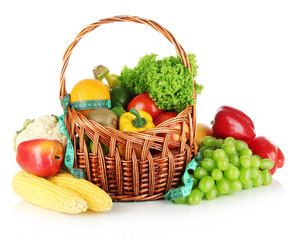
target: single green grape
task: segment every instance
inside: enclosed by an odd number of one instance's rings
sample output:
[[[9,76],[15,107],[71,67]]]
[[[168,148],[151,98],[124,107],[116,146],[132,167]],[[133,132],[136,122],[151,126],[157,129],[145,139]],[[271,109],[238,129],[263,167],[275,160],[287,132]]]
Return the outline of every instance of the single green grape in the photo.
[[[191,205],[195,205],[199,203],[202,199],[202,194],[199,189],[193,189],[188,197],[188,203]]]
[[[247,148],[240,150],[239,153],[240,156],[245,155],[247,155],[251,157],[252,155],[252,150],[248,148]]]
[[[263,185],[264,180],[264,176],[262,172],[263,171],[258,170],[258,175],[257,177],[253,179],[253,186],[255,187],[259,187]]]
[[[205,151],[210,150],[214,150],[214,148],[209,146],[204,146],[200,148],[199,151],[203,156],[205,152]]]
[[[253,186],[253,180],[251,179],[247,182],[249,183],[243,184],[242,183],[243,189],[245,189],[246,190],[252,188]]]
[[[206,145],[204,143],[202,140],[199,145],[199,148],[201,148]]]
[[[264,170],[263,172],[262,170],[263,176],[263,185],[267,186],[271,184],[272,182],[272,176],[270,172],[268,171],[270,170]]]
[[[200,179],[201,179],[205,176],[208,176],[209,174],[207,170],[201,167],[197,167],[194,171],[193,173],[195,178]]]
[[[242,183],[237,179],[232,179],[234,180],[229,180],[230,186],[233,191],[241,191],[242,189]]]
[[[274,166],[274,161],[272,159],[266,158],[262,160],[261,161],[260,168],[264,170],[269,170],[273,168]]]
[[[251,156],[256,157],[260,160],[262,160],[262,158],[258,155],[253,155]]]
[[[248,144],[245,142],[240,140],[236,140],[235,143],[236,150],[239,152],[240,151],[243,149],[247,149],[248,148]]]
[[[196,178],[195,177],[193,174],[189,174],[189,175],[193,181],[193,186],[198,184],[198,179]]]
[[[209,190],[213,190],[212,189],[215,184],[215,183],[214,179],[210,176],[206,176],[204,177],[200,180],[200,181],[198,185],[198,187],[200,191],[205,193],[211,191]]]
[[[251,177],[252,179],[256,179],[259,175],[259,169],[256,168],[251,166],[250,169],[251,173]]]
[[[216,186],[214,185],[212,189],[208,192],[205,193],[205,195],[208,200],[212,200],[216,198],[218,194],[218,190]]]
[[[216,143],[217,139],[215,137],[209,136],[205,136],[207,137],[204,137],[202,141],[203,141],[206,146],[208,146],[212,147],[216,145]]]
[[[226,154],[224,150],[220,149],[216,149],[213,153],[213,158],[216,162],[217,161],[220,159],[224,159],[226,158]]]
[[[251,158],[251,166],[255,168],[259,169],[261,162],[261,160],[256,156],[258,155],[253,155]]]
[[[221,179],[223,177],[223,173],[220,169],[216,168],[217,169],[214,169],[211,173],[212,178],[217,181]]]
[[[215,151],[208,149],[204,152],[204,158],[212,158],[213,156],[213,152]]]
[[[229,165],[229,161],[226,159],[219,159],[217,162],[217,166],[220,170],[225,171],[227,168],[228,170]]]
[[[248,184],[250,182],[251,178],[251,170],[248,168],[241,167],[240,170],[240,174],[239,179],[242,184]]]
[[[233,164],[229,163],[228,168],[235,167]]]
[[[240,163],[242,167],[249,168],[251,165],[251,157],[247,155],[241,155],[239,159]]]
[[[222,139],[217,139],[215,147],[217,148],[221,148],[222,144],[223,146],[224,140]]]
[[[230,155],[229,162],[235,166],[235,167],[239,168],[240,166],[239,156],[237,155],[232,155],[231,157]]]
[[[223,194],[225,194],[229,193],[230,189],[230,185],[229,181],[225,178],[220,179],[222,180],[216,181],[216,185],[219,192]]]
[[[209,158],[204,158],[201,162],[201,167],[202,167],[208,171],[210,172],[214,169],[217,168],[217,164],[216,163],[213,159]]]
[[[227,137],[224,139],[224,143],[233,144],[235,144],[236,141],[235,138],[231,137]]]
[[[179,198],[172,200],[177,204],[187,204],[188,202],[188,196],[186,196],[184,197]]]
[[[227,153],[229,157],[230,156],[236,153],[236,149],[235,145],[234,145],[231,143],[224,143],[221,147],[221,149],[225,151],[226,155]]]
[[[198,185],[199,180],[192,174],[189,174],[190,178],[193,180],[193,184],[192,188],[196,188]]]
[[[229,167],[228,169],[224,171],[224,175],[226,178],[231,180],[238,179],[239,175],[240,177],[240,172],[238,168],[236,167]]]

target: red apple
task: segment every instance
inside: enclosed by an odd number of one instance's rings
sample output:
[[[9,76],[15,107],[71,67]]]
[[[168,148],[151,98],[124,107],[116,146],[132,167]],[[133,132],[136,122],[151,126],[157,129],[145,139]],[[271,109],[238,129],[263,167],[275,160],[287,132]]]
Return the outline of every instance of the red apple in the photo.
[[[30,173],[40,177],[47,177],[55,175],[59,170],[62,164],[64,157],[64,149],[62,143],[55,139],[49,138],[38,138],[30,140],[24,141],[19,144],[17,149],[16,160],[20,167],[24,170]]]
[[[163,122],[175,117],[179,114],[175,112],[163,112],[156,117],[154,121],[155,127]],[[174,133],[172,133],[169,139],[172,141],[176,142],[180,142],[181,140],[181,135]],[[177,129],[181,130],[182,128],[182,123],[178,123],[174,125],[174,128]],[[173,149],[177,147],[176,146],[172,144],[169,144],[169,149]],[[161,136],[166,137],[166,133],[158,133],[157,136]],[[188,133],[188,129],[187,127],[187,131]]]

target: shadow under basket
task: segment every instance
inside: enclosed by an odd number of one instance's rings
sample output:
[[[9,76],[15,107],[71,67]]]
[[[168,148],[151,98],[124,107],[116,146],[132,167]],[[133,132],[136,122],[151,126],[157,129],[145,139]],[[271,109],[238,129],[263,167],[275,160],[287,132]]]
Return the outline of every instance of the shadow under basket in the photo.
[[[114,201],[129,201],[152,200],[163,198],[169,189],[175,188],[179,185],[186,166],[197,152],[197,148],[195,139],[196,123],[196,105],[189,106],[175,117],[168,120],[151,129],[140,132],[123,132],[109,127],[103,126],[95,121],[89,120],[70,106],[66,114],[65,123],[68,133],[73,143],[75,151],[75,157],[74,168],[84,169],[88,181],[93,183],[101,188],[109,194]],[[161,33],[173,44],[184,65],[192,72],[191,66],[187,57],[186,53],[170,32],[154,21],[138,17],[128,16],[117,16],[100,20],[88,26],[79,33],[75,39],[69,46],[64,54],[62,71],[60,77],[60,101],[67,95],[65,87],[65,72],[73,49],[84,35],[103,24],[117,22],[133,22],[147,25]],[[174,141],[169,137],[175,133],[179,141]],[[196,94],[194,80],[192,78],[194,88],[193,97],[196,100]],[[90,141],[92,145],[92,150],[90,150]],[[180,128],[176,127],[180,124]]]

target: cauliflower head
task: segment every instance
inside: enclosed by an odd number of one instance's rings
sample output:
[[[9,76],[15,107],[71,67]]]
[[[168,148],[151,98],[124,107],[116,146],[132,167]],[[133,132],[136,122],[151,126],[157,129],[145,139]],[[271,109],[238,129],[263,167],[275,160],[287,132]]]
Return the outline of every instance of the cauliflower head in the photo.
[[[60,132],[59,130],[59,126],[58,119],[56,116],[52,115],[44,115],[39,117],[34,120],[31,120],[27,119],[24,123],[23,129],[17,132],[17,134],[15,137],[15,142],[14,147],[15,151],[16,151],[18,144],[22,142],[23,141],[41,137],[47,137],[56,139],[61,142],[64,148],[66,148],[67,144],[67,137]]]

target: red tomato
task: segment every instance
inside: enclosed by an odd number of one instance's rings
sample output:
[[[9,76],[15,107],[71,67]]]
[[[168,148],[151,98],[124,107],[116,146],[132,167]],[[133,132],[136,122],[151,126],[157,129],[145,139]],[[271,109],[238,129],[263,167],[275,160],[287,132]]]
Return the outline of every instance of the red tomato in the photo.
[[[127,107],[127,111],[129,112],[131,107],[132,107],[139,111],[140,110],[144,111],[150,114],[154,120],[159,114],[160,114],[165,111],[163,110],[158,108],[154,101],[150,98],[148,93],[142,93],[133,98],[129,103]]]
[[[164,112],[160,114],[155,118],[154,122],[155,126],[156,126],[165,121],[172,118],[176,117],[179,114],[175,112]]]
[[[156,126],[165,121],[175,117],[179,114],[175,112],[164,112],[159,115],[158,115],[154,121],[155,126]],[[178,134],[172,133],[174,134],[171,134],[169,139],[172,141],[176,142],[180,142],[181,140],[181,136]],[[181,130],[182,128],[182,123],[179,123],[175,124],[174,128]],[[177,147],[176,146],[172,144],[169,144],[169,149],[173,149]],[[166,137],[166,133],[160,133],[156,135],[159,136]],[[188,129],[187,130],[188,132]]]

